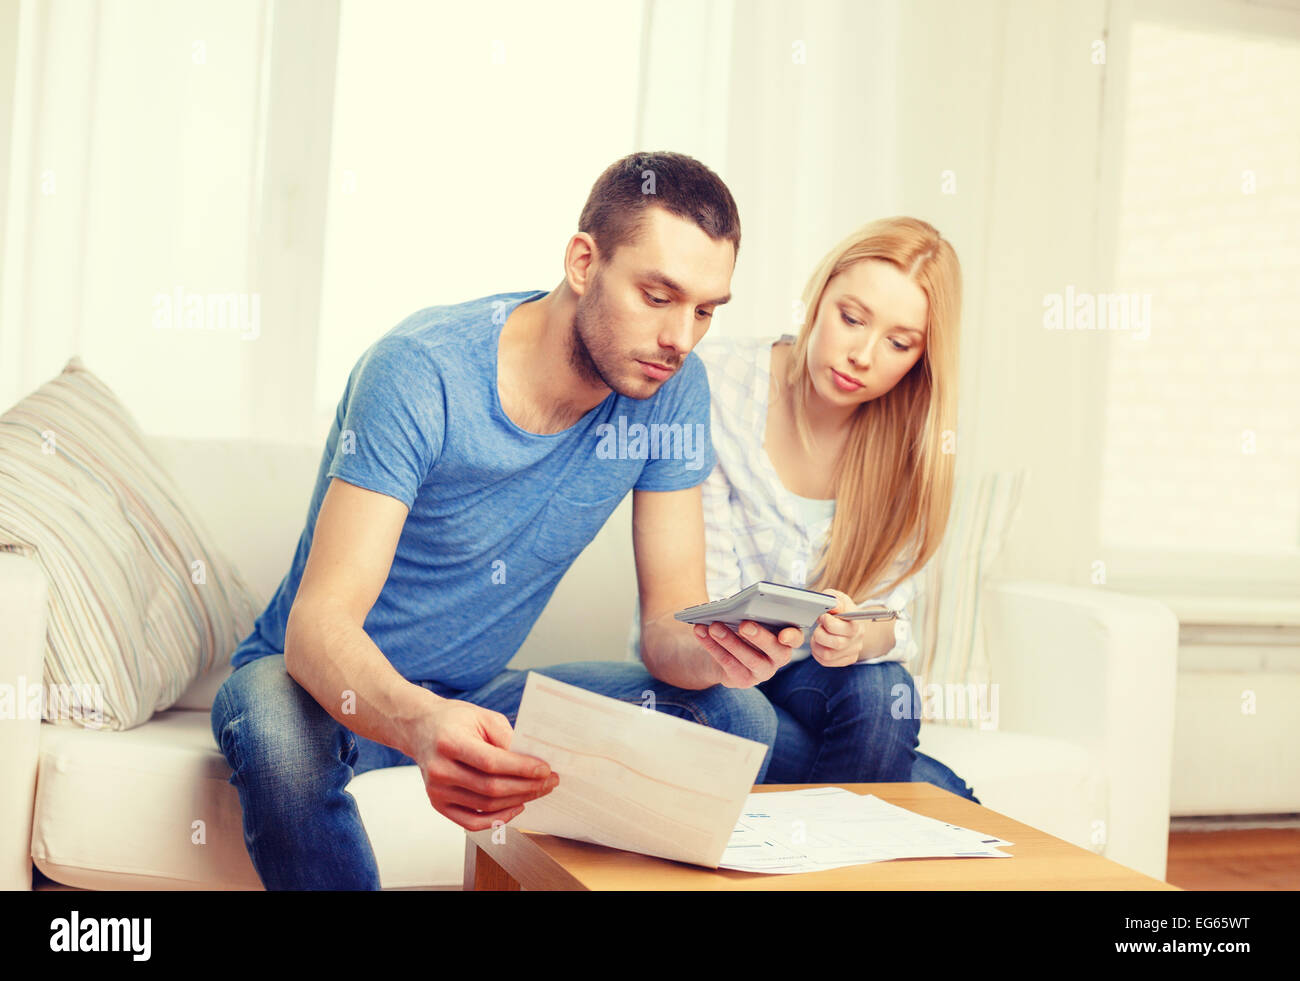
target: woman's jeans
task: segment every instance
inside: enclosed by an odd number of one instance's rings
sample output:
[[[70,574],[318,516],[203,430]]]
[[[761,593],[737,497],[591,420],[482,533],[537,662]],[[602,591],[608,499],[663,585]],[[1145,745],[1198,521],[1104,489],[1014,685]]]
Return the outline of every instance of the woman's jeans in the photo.
[[[357,735],[335,720],[286,672],[282,655],[260,657],[237,668],[216,693],[211,714],[212,734],[233,771],[229,782],[237,788],[243,811],[244,843],[266,889],[373,890],[381,888],[377,863],[354,799],[345,789],[353,777],[372,769],[415,763],[399,750]],[[660,682],[635,662],[579,662],[534,669],[541,674],[622,701],[643,705],[646,692],[653,692],[656,710],[763,743],[769,747],[755,781],[763,783],[777,733],[777,712],[757,688],[733,689],[718,685],[702,690],[681,689]],[[429,681],[422,685],[440,696],[466,701],[504,714],[514,727],[527,672],[508,668],[479,689],[455,693]]]
[[[790,663],[758,686],[776,710],[778,721],[777,742],[763,783],[927,782],[978,803],[967,784],[943,763],[916,751],[920,721],[912,710],[919,701],[911,674],[898,661],[827,668],[811,657]]]

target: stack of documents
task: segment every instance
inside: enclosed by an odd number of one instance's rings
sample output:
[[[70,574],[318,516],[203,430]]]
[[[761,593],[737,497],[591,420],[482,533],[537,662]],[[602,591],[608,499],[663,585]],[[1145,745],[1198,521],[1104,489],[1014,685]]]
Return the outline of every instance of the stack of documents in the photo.
[[[859,795],[841,787],[823,787],[794,791],[750,794],[718,867],[762,873],[800,873],[905,858],[1013,857],[997,848],[1014,843],[923,816],[870,795]]]
[[[561,778],[555,790],[526,804],[514,827],[707,867],[767,873],[799,873],[901,858],[1013,857],[997,848],[1012,843],[916,814],[871,796],[862,796],[836,786],[786,792],[750,793],[767,746],[645,707],[596,694],[529,671],[509,749],[544,759]]]

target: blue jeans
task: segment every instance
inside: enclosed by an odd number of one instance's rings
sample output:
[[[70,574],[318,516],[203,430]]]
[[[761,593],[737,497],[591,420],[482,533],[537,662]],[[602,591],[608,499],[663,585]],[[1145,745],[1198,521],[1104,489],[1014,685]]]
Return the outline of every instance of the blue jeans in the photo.
[[[213,736],[233,771],[228,781],[237,788],[243,811],[243,838],[254,866],[266,889],[375,890],[381,887],[374,853],[347,785],[354,775],[384,767],[415,764],[399,750],[357,735],[335,720],[286,672],[282,655],[261,657],[236,669],[216,693],[211,714]],[[763,783],[778,729],[775,709],[757,689],[730,689],[719,685],[696,691],[666,685],[633,662],[579,662],[533,669],[546,676],[626,702],[644,704],[644,692],[653,692],[655,709],[766,744],[769,748],[755,780]],[[480,688],[458,693],[428,681],[421,684],[436,694],[469,702],[504,714],[514,726],[527,672],[507,669]]]
[[[764,783],[927,782],[978,803],[971,789],[953,771],[935,759],[916,751],[920,720],[913,718],[912,707],[918,703],[914,680],[899,661],[829,668],[810,657],[790,663],[758,687],[776,710],[778,722],[777,739]],[[891,709],[896,705],[906,706],[905,718],[895,718]]]

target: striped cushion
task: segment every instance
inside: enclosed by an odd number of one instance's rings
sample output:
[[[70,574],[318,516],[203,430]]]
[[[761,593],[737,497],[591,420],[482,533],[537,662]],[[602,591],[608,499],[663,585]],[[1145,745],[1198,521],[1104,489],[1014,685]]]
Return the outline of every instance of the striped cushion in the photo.
[[[51,722],[117,730],[133,728],[174,703],[198,674],[229,653],[250,630],[256,613],[254,600],[231,564],[214,548],[170,476],[162,470],[133,418],[104,383],[73,357],[60,374],[0,416],[0,549],[30,556],[42,566],[50,586],[42,716]]]
[[[923,571],[924,584],[913,611],[913,628],[919,635],[920,653],[912,668],[924,710],[933,706],[940,714],[925,717],[927,721],[977,728],[981,721],[969,710],[969,697],[960,697],[966,685],[987,686],[993,682],[983,636],[980,605],[984,574],[1000,551],[1018,507],[1027,471],[1021,471],[986,473],[974,481],[957,477],[948,527],[942,545]],[[976,688],[981,698],[987,698],[988,688]],[[956,707],[966,705],[966,711],[952,711]]]

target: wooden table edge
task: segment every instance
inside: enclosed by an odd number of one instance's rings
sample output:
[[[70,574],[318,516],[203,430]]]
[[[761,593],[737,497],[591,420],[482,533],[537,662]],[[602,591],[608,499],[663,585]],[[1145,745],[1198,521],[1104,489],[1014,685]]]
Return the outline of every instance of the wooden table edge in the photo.
[[[463,886],[464,891],[590,891],[591,887],[558,863],[536,839],[551,840],[553,836],[523,831],[505,824],[497,828],[466,832]],[[977,807],[998,819],[1057,840],[1085,854],[1123,870],[1131,885],[1101,884],[1092,887],[1086,883],[1070,886],[995,886],[976,884],[968,887],[973,891],[1182,891],[1179,887],[1147,875],[1018,821],[983,805],[978,805],[932,785],[882,784],[851,784],[847,787],[908,787],[927,796],[937,795]],[[814,872],[774,877],[760,873],[735,873],[757,878],[778,889],[777,883],[826,873]],[[754,792],[773,792],[842,785],[769,785],[755,785]],[[1008,859],[972,859],[899,859],[898,863],[915,861],[1002,862]],[[951,890],[959,891],[966,887],[956,885]]]

